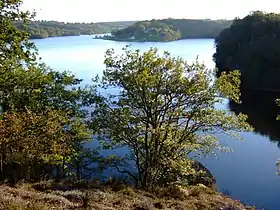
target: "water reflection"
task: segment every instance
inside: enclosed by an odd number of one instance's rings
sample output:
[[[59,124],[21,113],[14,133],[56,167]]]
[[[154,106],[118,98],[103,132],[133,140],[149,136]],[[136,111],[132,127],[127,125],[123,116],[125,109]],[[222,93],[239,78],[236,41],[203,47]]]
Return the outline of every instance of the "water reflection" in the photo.
[[[280,149],[280,121],[276,120],[278,114],[280,114],[280,108],[276,105],[275,101],[278,97],[280,100],[280,92],[264,91],[257,90],[253,91],[246,91],[242,91],[242,95],[241,98],[242,102],[241,104],[237,104],[231,101],[229,102],[229,106],[230,110],[236,113],[245,113],[248,117],[248,121],[255,129],[255,133],[263,135],[268,137],[273,142],[277,142]]]

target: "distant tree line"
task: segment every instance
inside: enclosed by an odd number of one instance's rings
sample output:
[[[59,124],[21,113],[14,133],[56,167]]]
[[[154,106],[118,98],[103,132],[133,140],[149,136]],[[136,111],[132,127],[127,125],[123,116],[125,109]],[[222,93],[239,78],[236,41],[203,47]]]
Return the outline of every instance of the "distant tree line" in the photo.
[[[32,21],[27,24],[27,30],[30,34],[30,39],[39,39],[51,37],[64,36],[68,36],[87,35],[96,34],[109,33],[115,30],[120,30],[118,29],[124,28],[136,22],[134,21],[129,21],[111,22],[89,23],[68,23],[53,21]],[[23,28],[21,22],[16,22],[16,26],[21,29]]]
[[[169,19],[156,20],[146,21],[141,21],[134,24],[123,29],[118,30],[113,32],[111,39],[117,40],[121,40],[128,41],[126,40],[147,41],[169,41],[181,39],[198,38],[214,38],[225,28],[229,27],[232,21],[226,20],[216,20],[216,21],[205,19],[207,20],[174,19],[169,18]]]
[[[217,67],[219,69],[218,76],[224,71],[228,72],[237,69],[241,71],[241,75],[242,87],[252,89],[270,89],[279,90],[280,88],[279,82],[280,74],[280,14],[259,12],[261,11],[256,11],[241,19],[235,19],[232,25],[222,31],[215,41],[216,48],[216,52],[213,57]]]

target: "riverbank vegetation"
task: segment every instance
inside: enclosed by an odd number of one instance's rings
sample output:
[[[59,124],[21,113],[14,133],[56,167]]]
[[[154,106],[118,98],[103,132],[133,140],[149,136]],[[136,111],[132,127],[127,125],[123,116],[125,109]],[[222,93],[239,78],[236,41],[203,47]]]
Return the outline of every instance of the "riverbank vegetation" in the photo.
[[[99,34],[103,34],[110,33],[116,30],[119,30],[135,23],[137,21],[124,21],[110,22],[88,23],[68,23],[53,21],[30,21],[27,25],[27,30],[30,34],[30,39],[41,39],[50,37],[69,36],[88,35]],[[22,22],[16,22],[16,26],[20,29],[22,29]]]
[[[14,187],[2,186],[0,205],[8,209],[20,208],[33,209],[69,206],[69,208],[88,204],[92,207],[105,204],[100,199],[107,199],[106,205],[111,205],[111,201],[122,209],[133,207],[135,209],[150,209],[150,207],[138,207],[140,200],[147,200],[147,205],[154,205],[155,201],[162,198],[155,195],[165,189],[172,195],[174,186],[176,192],[185,192],[184,203],[178,203],[169,197],[156,205],[182,205],[186,207],[201,209],[206,206],[212,209],[234,205],[243,209],[242,205],[206,188],[214,183],[211,173],[204,169],[202,165],[189,156],[190,153],[209,154],[223,148],[216,139],[215,133],[231,134],[236,137],[237,132],[252,129],[246,122],[246,116],[241,114],[237,115],[216,108],[215,104],[220,101],[220,96],[227,97],[238,102],[239,94],[239,75],[238,71],[223,74],[214,81],[211,71],[197,61],[191,64],[179,58],[174,58],[167,52],[161,55],[153,48],[146,52],[134,51],[125,48],[123,55],[116,55],[113,50],[108,50],[105,55],[105,71],[101,79],[96,78],[92,85],[80,86],[82,80],[67,72],[60,72],[52,70],[39,60],[34,44],[29,39],[29,32],[23,28],[18,30],[13,21],[27,22],[31,17],[30,13],[20,11],[21,0],[0,2],[1,11],[0,72],[0,182]],[[110,191],[104,192],[89,191],[90,180],[97,180],[105,186],[110,174],[102,181],[99,175],[106,169],[116,169],[129,185],[135,188],[122,199],[121,194]],[[30,188],[26,191],[16,187],[21,181],[32,185],[43,180],[54,180],[56,186],[59,185],[59,191],[49,189],[42,194],[38,188]],[[86,189],[81,186],[73,192],[66,187],[72,186],[78,181],[86,183]],[[124,155],[113,155],[113,149],[126,148]],[[100,88],[114,90],[105,96],[99,92]],[[88,142],[95,143],[98,147],[88,147]],[[108,150],[109,156],[101,155],[103,150]],[[64,180],[70,182],[58,185]],[[192,202],[191,197],[196,197]]]
[[[182,39],[205,38],[214,38],[224,29],[230,26],[233,21],[223,20],[211,20],[203,19],[199,20],[183,19],[170,19],[155,20],[147,21],[141,21],[134,24],[123,29],[118,30],[113,32],[111,36],[107,36],[103,39],[109,39],[119,41],[144,41],[163,42],[177,40]]]
[[[229,72],[239,68],[241,75],[242,87],[248,88],[274,90],[280,90],[279,81],[279,73],[280,65],[279,61],[280,49],[280,15],[273,13],[267,13],[256,11],[241,19],[235,19],[230,27],[223,30],[215,40],[216,52],[214,55],[214,60],[218,69],[219,69],[218,74],[224,71]]]

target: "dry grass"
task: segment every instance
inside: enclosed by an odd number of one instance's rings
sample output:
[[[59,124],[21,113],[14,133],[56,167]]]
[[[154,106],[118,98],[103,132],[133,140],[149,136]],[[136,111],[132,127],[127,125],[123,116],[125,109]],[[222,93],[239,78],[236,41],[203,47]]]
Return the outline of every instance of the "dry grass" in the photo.
[[[65,209],[74,208],[78,206],[78,204],[70,201],[66,198],[63,196],[58,195],[49,193],[36,192],[31,190],[27,190],[23,188],[13,188],[6,186],[1,186],[0,189],[0,209],[24,209],[42,210],[54,208],[55,209]]]
[[[72,186],[54,190],[58,186],[50,183],[40,183],[35,185],[23,185],[13,188],[6,186],[0,186],[0,209],[17,210],[36,210],[59,209],[82,209],[105,210],[151,210],[155,209],[186,210],[239,210],[248,209],[239,202],[231,199],[203,186],[197,186],[186,189],[179,187],[174,187],[167,189],[158,189],[155,193],[151,193],[134,189],[127,187],[123,187],[117,190],[99,185],[90,185],[90,189],[81,188],[80,190],[76,189]],[[37,191],[39,187],[42,191]]]

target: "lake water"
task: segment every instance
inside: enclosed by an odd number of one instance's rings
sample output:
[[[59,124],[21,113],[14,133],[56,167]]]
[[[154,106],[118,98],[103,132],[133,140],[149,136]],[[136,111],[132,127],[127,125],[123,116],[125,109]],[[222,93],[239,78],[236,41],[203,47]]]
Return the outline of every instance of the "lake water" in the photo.
[[[219,141],[233,149],[234,152],[218,154],[217,158],[211,157],[203,157],[201,160],[217,179],[217,186],[219,191],[226,193],[233,198],[237,199],[249,204],[255,205],[260,208],[265,208],[271,210],[276,210],[280,209],[280,177],[276,175],[276,161],[280,156],[280,152],[278,147],[280,135],[276,135],[278,127],[274,128],[274,132],[270,132],[270,124],[266,124],[265,118],[266,114],[256,110],[250,118],[254,119],[258,121],[257,132],[241,133],[244,138],[242,141],[222,136],[219,137]],[[204,62],[207,67],[213,68],[212,56],[214,52],[214,43],[212,39],[201,39],[183,40],[166,43],[129,43],[92,39],[94,36],[78,36],[76,37],[66,37],[52,38],[41,40],[34,40],[39,50],[39,53],[45,63],[54,69],[61,71],[68,70],[74,73],[80,78],[84,79],[83,83],[88,84],[97,74],[101,75],[104,68],[103,62],[105,51],[110,48],[114,48],[116,52],[120,52],[125,45],[131,44],[131,48],[143,51],[147,50],[151,47],[157,47],[160,52],[166,51],[170,52],[172,56],[179,56],[191,62],[198,56],[199,60]],[[248,105],[247,110],[251,110],[255,105]],[[274,134],[272,139],[272,133]]]

